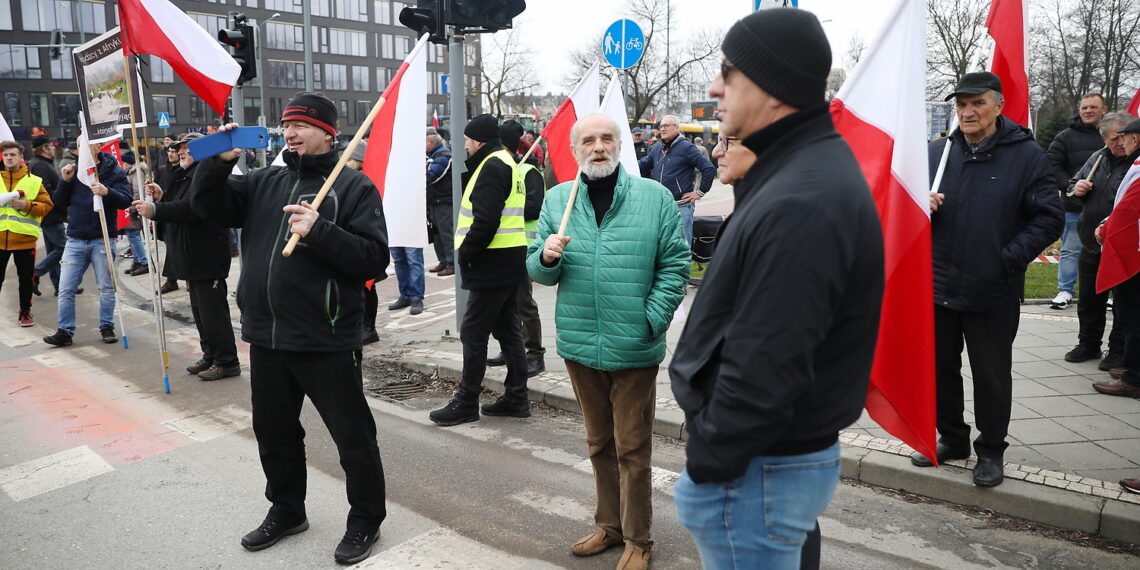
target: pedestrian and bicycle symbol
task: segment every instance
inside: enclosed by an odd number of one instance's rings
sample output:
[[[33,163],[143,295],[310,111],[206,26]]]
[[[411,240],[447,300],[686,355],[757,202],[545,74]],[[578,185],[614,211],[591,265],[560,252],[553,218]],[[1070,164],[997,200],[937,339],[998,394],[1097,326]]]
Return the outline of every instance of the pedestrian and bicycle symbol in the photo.
[[[603,37],[602,51],[607,62],[617,69],[627,69],[637,64],[645,52],[645,37],[640,27],[634,22],[628,19],[622,19],[614,22],[606,31]]]
[[[158,127],[163,129],[167,129],[171,126],[169,114],[168,112],[159,112],[157,119]]]

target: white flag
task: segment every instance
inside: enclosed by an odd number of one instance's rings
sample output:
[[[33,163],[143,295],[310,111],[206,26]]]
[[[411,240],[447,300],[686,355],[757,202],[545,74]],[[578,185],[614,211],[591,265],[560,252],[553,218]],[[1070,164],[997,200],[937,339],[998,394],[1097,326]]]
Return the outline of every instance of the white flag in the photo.
[[[640,171],[634,148],[634,143],[629,125],[625,101],[618,74],[612,77],[603,99],[600,111],[610,117],[619,126],[621,147],[619,161],[629,176],[640,176]]]

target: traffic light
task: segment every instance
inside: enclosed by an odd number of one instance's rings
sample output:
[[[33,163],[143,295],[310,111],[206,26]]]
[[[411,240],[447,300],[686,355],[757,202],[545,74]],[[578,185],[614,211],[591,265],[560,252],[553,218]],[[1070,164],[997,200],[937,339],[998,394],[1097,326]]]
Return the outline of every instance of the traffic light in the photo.
[[[399,14],[399,20],[401,24],[415,31],[418,37],[425,33],[430,34],[429,41],[438,44],[447,44],[447,38],[443,15],[443,0],[418,0],[416,7],[404,7]]]
[[[232,48],[232,55],[241,68],[241,72],[238,81],[238,85],[257,77],[256,60],[256,53],[254,43],[253,27],[247,24],[247,17],[243,14],[231,10],[230,16],[234,26],[230,29],[218,29],[218,40]]]
[[[525,0],[445,0],[449,3],[446,23],[454,25],[457,29],[470,28],[483,28],[479,31],[494,32],[501,29],[510,29],[512,25],[512,19],[524,11],[526,7]]]
[[[50,41],[49,56],[51,60],[58,60],[61,55],[63,40],[62,30],[56,29],[51,32]]]

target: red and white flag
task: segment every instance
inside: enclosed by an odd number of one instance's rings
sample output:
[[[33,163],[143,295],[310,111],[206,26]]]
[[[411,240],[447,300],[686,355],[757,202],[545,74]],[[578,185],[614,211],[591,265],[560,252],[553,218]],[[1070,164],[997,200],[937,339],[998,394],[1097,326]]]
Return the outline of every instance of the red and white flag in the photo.
[[[995,44],[990,70],[1000,78],[1005,102],[1002,114],[1019,125],[1030,126],[1029,85],[1026,62],[1026,41],[1025,24],[1027,20],[1027,7],[1022,0],[992,0],[990,10],[985,24]]]
[[[540,113],[535,102],[532,101],[532,114],[533,118],[536,122],[540,120]]]
[[[1104,240],[1096,284],[1097,294],[1102,293],[1126,281],[1140,272],[1140,160],[1136,160],[1130,168],[1118,188],[1113,209],[1103,229]]]
[[[578,166],[570,147],[570,137],[571,129],[578,119],[599,110],[598,98],[600,85],[599,74],[599,66],[596,62],[589,69],[555,113],[542,131],[542,136],[547,142],[547,154],[554,169],[555,178],[559,183],[571,180],[575,177]]]
[[[363,166],[363,171],[379,189],[383,203],[390,246],[420,248],[427,246],[426,213],[426,173],[425,156],[422,144],[408,144],[407,139],[410,133],[425,134],[424,119],[427,115],[427,84],[426,53],[423,49],[428,39],[426,33],[407,56],[382,94],[385,101],[373,123]]]
[[[150,54],[161,58],[168,63],[188,87],[220,115],[225,115],[226,101],[241,72],[241,68],[218,40],[168,0],[119,0],[118,9],[124,54]]]
[[[440,123],[439,118],[437,112],[433,109],[432,116],[432,127],[436,129],[438,129],[440,125]]]
[[[883,228],[886,278],[879,333],[866,405],[867,412],[881,427],[927,457],[935,458],[936,426],[933,294],[927,146],[925,136],[925,3],[921,0],[898,0],[881,32],[830,104],[835,126],[855,153],[872,192]]]
[[[1127,108],[1127,112],[1135,117],[1140,117],[1140,89],[1138,89],[1131,100]]]
[[[619,75],[615,74],[612,78],[607,88],[601,104],[601,112],[610,117],[619,127],[621,134],[621,147],[619,161],[627,173],[633,176],[641,176],[631,132],[628,126],[628,115],[623,91],[621,87]]]

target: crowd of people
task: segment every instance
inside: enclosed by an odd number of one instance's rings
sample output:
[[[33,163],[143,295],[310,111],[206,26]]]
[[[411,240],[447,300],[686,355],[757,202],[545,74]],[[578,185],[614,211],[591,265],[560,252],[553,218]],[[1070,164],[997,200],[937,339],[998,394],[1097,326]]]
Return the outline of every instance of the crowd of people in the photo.
[[[437,265],[426,270],[422,248],[389,247],[382,200],[374,183],[364,174],[365,142],[354,149],[328,200],[313,206],[317,190],[338,164],[336,104],[319,92],[299,92],[283,111],[284,165],[234,174],[240,148],[197,161],[187,150],[197,132],[166,141],[166,162],[149,174],[142,156],[123,165],[109,153],[97,153],[96,182],[84,183],[73,160],[60,164],[48,139],[36,138],[26,164],[19,143],[2,141],[4,192],[0,199],[0,263],[17,265],[20,326],[32,326],[31,301],[46,273],[58,295],[58,330],[42,340],[53,346],[71,346],[77,334],[75,297],[90,265],[99,291],[99,334],[104,343],[116,342],[111,259],[106,239],[118,236],[117,210],[156,222],[165,246],[163,294],[186,282],[202,355],[185,369],[206,381],[241,375],[226,281],[240,228],[241,273],[237,294],[242,340],[248,343],[253,426],[271,505],[261,524],[241,538],[242,547],[256,552],[307,529],[303,400],[311,399],[335,442],[345,473],[349,513],[334,559],[348,565],[369,557],[387,512],[376,425],[362,391],[361,348],[378,340],[376,284],[393,264],[399,293],[388,310],[424,311],[425,272],[459,277],[469,293],[460,330],[464,370],[451,400],[428,417],[441,427],[476,421],[482,416],[529,417],[528,378],[545,371],[545,352],[532,283],[557,287],[553,328],[582,415],[597,492],[593,530],[569,546],[574,556],[590,556],[623,545],[618,570],[648,568],[652,557],[652,455],[657,376],[666,353],[666,334],[684,297],[690,265],[694,205],[717,179],[734,186],[735,212],[722,226],[714,254],[667,371],[687,424],[686,466],[674,490],[678,516],[709,568],[818,567],[821,516],[839,481],[839,432],[858,418],[865,403],[884,287],[882,231],[874,202],[853,152],[833,126],[825,95],[832,51],[817,18],[805,10],[769,10],[744,17],[724,37],[722,66],[708,91],[718,102],[720,137],[711,151],[681,135],[679,117],[666,115],[649,142],[640,128],[631,129],[640,172],[627,172],[619,161],[624,126],[599,113],[580,117],[569,135],[581,177],[546,189],[544,149],[519,123],[482,113],[462,126],[466,159],[459,172],[439,130],[425,130],[426,212]],[[938,457],[911,456],[915,467],[971,456],[970,426],[965,423],[961,353],[970,357],[977,429],[973,483],[986,488],[1001,484],[1012,401],[1012,354],[1025,268],[1047,245],[1064,238],[1056,309],[1070,304],[1078,281],[1079,343],[1065,358],[1074,363],[1097,358],[1112,377],[1093,386],[1105,394],[1140,397],[1140,276],[1117,286],[1107,356],[1101,350],[1108,294],[1094,291],[1104,221],[1120,198],[1116,189],[1140,153],[1140,120],[1109,111],[1098,93],[1085,95],[1070,127],[1044,152],[1027,129],[1002,117],[1002,82],[990,72],[966,73],[951,93],[961,127],[929,147],[932,181],[946,145],[952,145],[941,186],[930,198],[933,249]],[[479,406],[486,367],[506,366],[505,393]],[[157,265],[126,227],[136,276]],[[462,193],[453,217],[452,175],[461,175]],[[301,238],[291,256],[279,252],[291,233]],[[46,256],[35,264],[36,242],[42,235]],[[500,353],[489,357],[489,338],[498,340]],[[1140,493],[1140,480],[1129,479],[1124,488]]]

